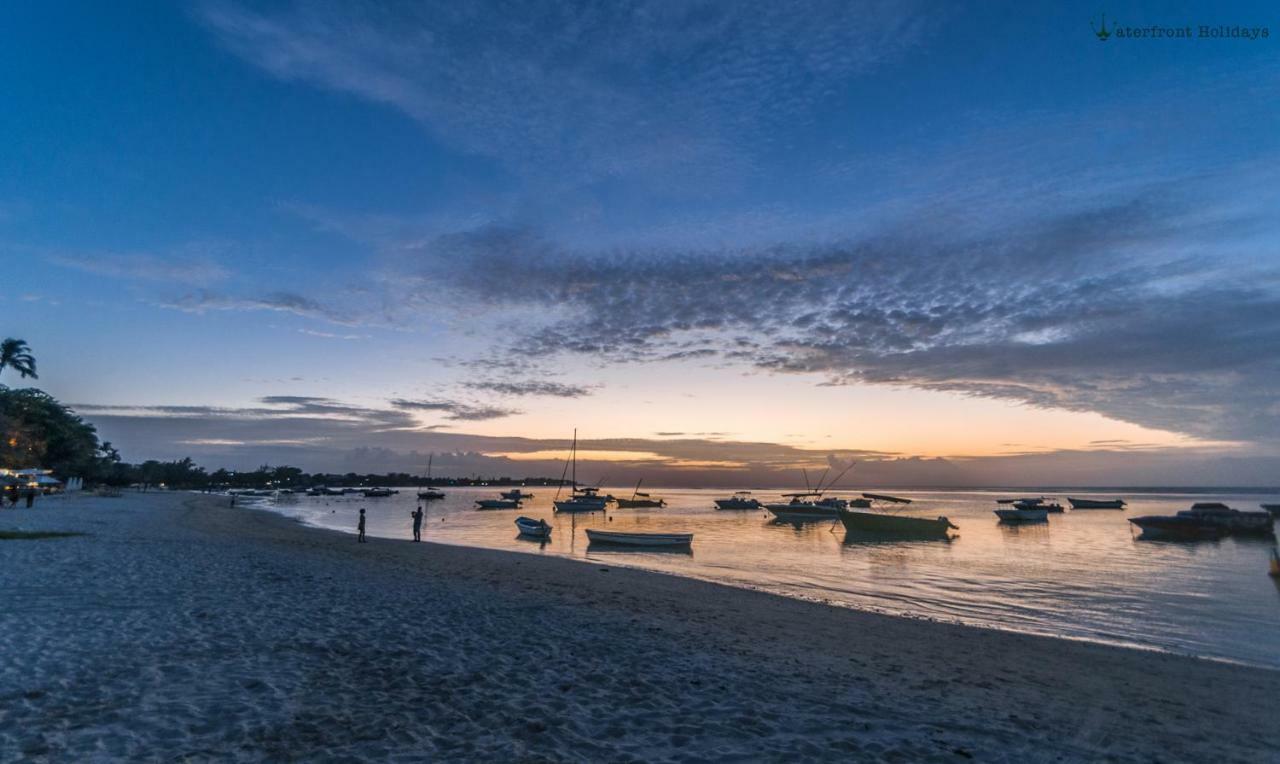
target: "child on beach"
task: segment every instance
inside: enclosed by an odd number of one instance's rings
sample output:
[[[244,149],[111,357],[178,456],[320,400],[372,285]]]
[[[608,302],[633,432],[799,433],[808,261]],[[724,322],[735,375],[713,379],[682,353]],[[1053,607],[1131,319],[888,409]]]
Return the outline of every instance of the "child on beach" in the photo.
[[[413,520],[413,542],[421,542],[421,526],[424,512],[420,504],[415,511],[410,513]]]
[[[365,509],[362,507],[359,511],[358,530],[358,536],[357,541],[360,543],[366,543],[365,532]]]

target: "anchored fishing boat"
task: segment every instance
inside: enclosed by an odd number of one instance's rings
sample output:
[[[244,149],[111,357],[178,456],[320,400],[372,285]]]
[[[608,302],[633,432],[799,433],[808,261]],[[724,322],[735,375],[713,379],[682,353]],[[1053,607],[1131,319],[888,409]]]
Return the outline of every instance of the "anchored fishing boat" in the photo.
[[[665,501],[661,498],[656,499],[652,497],[647,493],[640,493],[639,488],[642,481],[638,481],[630,499],[622,499],[620,498],[615,500],[619,509],[632,508],[659,508],[665,506]]]
[[[752,497],[751,492],[747,491],[737,491],[730,498],[713,500],[718,510],[752,510],[761,508],[763,506],[760,501]]]
[[[594,544],[604,544],[639,547],[689,547],[693,539],[693,533],[657,533],[621,532],[591,529],[586,529],[586,534],[590,542]]]
[[[503,492],[499,495],[503,498],[518,501],[535,497],[532,493],[523,493],[521,489],[517,488]]]
[[[1237,510],[1218,502],[1203,502],[1193,504],[1189,510],[1183,510],[1172,516],[1147,516],[1130,518],[1129,522],[1142,530],[1142,535],[1147,538],[1195,539],[1213,539],[1228,535],[1246,535],[1267,536],[1274,535],[1273,519],[1270,513]]]
[[[476,500],[477,509],[486,510],[495,510],[520,509],[521,503],[519,500],[500,498],[498,499],[486,499]]]
[[[1280,517],[1280,504],[1271,504],[1265,503],[1259,505],[1262,509],[1268,512],[1274,517]]]
[[[838,519],[840,511],[851,506],[870,507],[870,502],[865,499],[844,499],[836,497],[825,497],[824,494],[852,468],[851,464],[824,487],[826,472],[820,477],[816,487],[800,492],[782,495],[790,501],[783,503],[770,503],[763,505],[779,522],[796,523]],[[801,470],[808,486],[807,471]]]
[[[542,519],[535,519],[524,516],[520,516],[514,521],[521,535],[536,538],[545,539],[549,537],[552,530],[552,526]]]
[[[1002,523],[1014,523],[1047,522],[1049,513],[1048,509],[1030,507],[1024,508],[1012,507],[994,509],[994,512]]]
[[[1050,513],[1060,513],[1065,511],[1064,507],[1059,503],[1051,500],[1045,497],[1029,497],[1025,498],[1001,499],[997,500],[997,503],[1010,505],[1017,509],[1042,509]]]
[[[1073,510],[1092,509],[1110,509],[1123,510],[1127,505],[1123,499],[1099,500],[1069,497],[1067,498]]]
[[[399,493],[395,490],[386,488],[371,488],[362,490],[363,496],[367,498],[384,498]]]
[[[426,476],[427,487],[419,490],[416,495],[419,500],[436,500],[445,498],[445,493],[437,489],[430,487],[433,457],[433,453],[429,455],[428,469]]]
[[[889,505],[904,506],[911,503],[910,499],[885,495],[863,493],[862,500],[868,503],[865,507],[840,509],[839,517],[847,532],[855,534],[889,535],[916,538],[939,539],[950,539],[950,530],[959,530],[944,516],[928,518],[896,514]]]

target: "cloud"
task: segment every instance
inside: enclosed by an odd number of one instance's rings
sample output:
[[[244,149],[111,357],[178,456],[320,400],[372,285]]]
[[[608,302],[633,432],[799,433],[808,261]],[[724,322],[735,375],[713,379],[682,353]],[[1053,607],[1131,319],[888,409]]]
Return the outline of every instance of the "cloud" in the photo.
[[[465,383],[465,387],[476,390],[485,391],[507,396],[538,396],[572,398],[588,396],[591,392],[590,388],[583,386],[541,380],[513,381],[477,381]]]
[[[180,284],[201,285],[223,280],[232,274],[220,264],[209,260],[180,257],[161,258],[145,254],[100,254],[60,254],[48,256],[47,260],[56,265],[110,278],[153,281]]]
[[[919,42],[940,14],[919,14],[910,3],[814,0],[798,3],[743,2],[683,4],[655,0],[622,4],[567,2],[401,6],[391,11],[353,3],[308,4],[285,10],[257,11],[232,2],[206,2],[198,15],[227,49],[276,78],[349,94],[398,110],[424,125],[433,135],[469,153],[497,157],[518,172],[545,177],[575,175],[580,179],[654,178],[676,169],[682,178],[739,176],[773,145],[777,127],[808,124],[815,110],[845,78],[866,73],[897,59]]]
[[[1224,227],[1253,223],[1213,217],[1160,187],[1101,203],[1026,210],[976,226],[954,227],[948,217],[920,217],[842,242],[704,251],[578,251],[560,246],[530,228],[489,226],[439,237],[421,246],[411,280],[523,316],[523,331],[510,344],[533,356],[567,353],[618,362],[720,357],[773,372],[822,375],[832,384],[864,383],[896,385],[1012,400],[1036,406],[1099,412],[1117,419],[1214,440],[1274,441],[1280,437],[1280,386],[1280,282],[1275,265],[1244,262],[1238,270],[1205,253]]]
[[[350,314],[307,297],[289,292],[279,291],[256,297],[242,297],[228,296],[202,290],[174,300],[162,302],[160,306],[190,313],[201,314],[211,311],[269,311],[282,312],[342,325],[360,325],[359,321]]]
[[[447,400],[424,400],[392,399],[391,404],[398,409],[412,411],[428,411],[445,413],[447,419],[462,421],[484,421],[508,417],[521,413],[519,410],[489,405],[476,405]]]

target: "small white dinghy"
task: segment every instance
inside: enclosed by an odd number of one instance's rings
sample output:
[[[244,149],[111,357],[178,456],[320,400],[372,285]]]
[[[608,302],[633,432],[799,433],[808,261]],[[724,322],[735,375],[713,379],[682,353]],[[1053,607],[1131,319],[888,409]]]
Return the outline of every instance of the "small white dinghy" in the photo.
[[[689,547],[693,538],[693,533],[657,533],[623,532],[590,529],[586,529],[586,535],[591,543],[619,545],[641,547]]]
[[[548,538],[552,530],[552,526],[545,521],[540,519],[537,520],[524,516],[516,518],[515,523],[521,535],[537,538]]]

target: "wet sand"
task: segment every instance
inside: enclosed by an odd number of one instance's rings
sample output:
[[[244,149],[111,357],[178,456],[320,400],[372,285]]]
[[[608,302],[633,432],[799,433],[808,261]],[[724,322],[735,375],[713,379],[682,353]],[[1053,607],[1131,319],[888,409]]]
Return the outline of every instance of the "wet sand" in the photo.
[[[0,760],[233,760],[794,761],[802,759],[914,761],[1264,761],[1280,750],[1280,673],[1183,657],[859,612],[656,573],[574,560],[375,538],[358,545],[353,536],[311,528],[265,511],[226,507],[226,499],[177,494],[129,494],[119,500],[79,497],[40,502],[34,510],[0,510],[0,529],[86,531],[86,537],[0,542]]]

